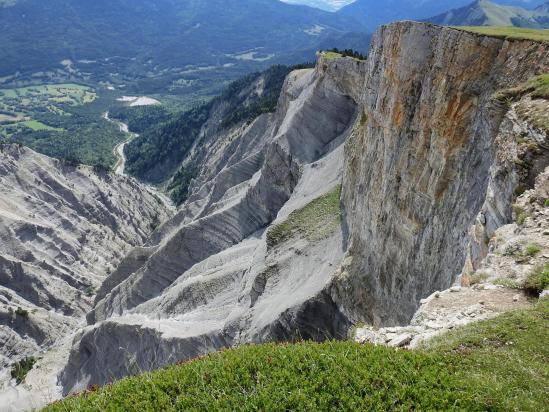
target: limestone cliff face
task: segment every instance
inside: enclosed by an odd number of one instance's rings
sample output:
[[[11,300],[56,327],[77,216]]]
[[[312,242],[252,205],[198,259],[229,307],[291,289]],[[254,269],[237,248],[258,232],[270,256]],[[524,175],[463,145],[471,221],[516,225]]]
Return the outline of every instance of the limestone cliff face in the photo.
[[[462,271],[470,238],[469,231],[484,203],[497,148],[496,137],[507,107],[491,98],[496,90],[512,86],[549,70],[549,47],[545,44],[526,41],[508,41],[430,25],[405,22],[381,28],[374,37],[360,99],[363,111],[353,133],[346,143],[342,199],[349,233],[348,260],[333,292],[352,321],[368,321],[377,324],[401,324],[409,321],[422,298],[450,286]],[[503,199],[507,209],[499,219],[510,219],[509,187]],[[513,181],[508,179],[512,195]]]

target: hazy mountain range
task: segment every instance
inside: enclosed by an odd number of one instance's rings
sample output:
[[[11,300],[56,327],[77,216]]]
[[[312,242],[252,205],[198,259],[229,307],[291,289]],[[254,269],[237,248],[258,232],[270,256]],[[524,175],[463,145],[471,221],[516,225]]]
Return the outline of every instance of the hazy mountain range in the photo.
[[[388,0],[381,2],[374,0],[359,0],[339,10],[336,14],[351,19],[358,19],[370,30],[374,30],[377,26],[394,21],[403,20],[415,20],[428,19],[456,8],[466,6],[470,4],[471,0],[426,0],[422,1],[406,0]],[[503,0],[496,3],[516,6],[529,7],[536,7],[544,2],[540,0]]]
[[[39,71],[57,65],[64,59],[92,61],[111,58],[127,59],[127,65],[139,65],[151,60],[162,67],[184,67],[188,65],[212,65],[237,64],[241,62],[275,60],[301,49],[313,49],[326,38],[361,29],[359,24],[342,16],[303,6],[292,6],[276,0],[191,0],[187,1],[171,0],[48,0],[21,0],[0,9],[0,26],[2,30],[2,47],[0,51],[0,76],[18,72]]]
[[[94,62],[109,59],[119,59],[117,67],[121,72],[141,70],[145,65],[148,73],[191,65],[204,67],[230,65],[264,66],[278,62],[288,63],[314,57],[314,50],[327,46],[349,47],[360,46],[349,33],[372,31],[380,24],[403,19],[428,19],[436,15],[435,21],[456,23],[464,15],[464,21],[476,21],[478,12],[454,11],[447,15],[440,15],[468,3],[463,0],[427,0],[419,2],[411,0],[358,0],[350,4],[350,0],[288,0],[284,3],[278,0],[132,0],[97,0],[92,2],[81,0],[2,0],[0,11],[0,26],[2,30],[2,47],[0,51],[0,76],[37,72],[61,66],[59,62],[68,60]],[[531,21],[534,12],[511,9],[500,9],[495,5],[483,7],[490,9],[487,22],[510,24],[514,21],[527,21],[523,25],[535,27],[542,24]],[[332,10],[348,4],[334,13],[304,6],[289,5],[285,3],[300,3]],[[513,5],[539,5],[541,1],[506,0]],[[509,13],[520,16],[514,19]],[[506,10],[502,18],[500,10]],[[90,66],[92,72],[99,70]]]
[[[479,0],[462,8],[454,9],[427,20],[436,24],[447,25],[482,26],[512,26],[534,28],[549,28],[549,2],[539,6],[533,10],[528,10],[518,7],[500,5],[486,0]]]

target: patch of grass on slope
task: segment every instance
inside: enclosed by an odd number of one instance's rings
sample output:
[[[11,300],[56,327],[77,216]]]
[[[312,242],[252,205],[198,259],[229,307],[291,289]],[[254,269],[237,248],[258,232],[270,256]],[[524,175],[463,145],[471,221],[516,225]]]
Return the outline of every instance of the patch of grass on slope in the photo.
[[[330,234],[338,227],[341,222],[341,213],[340,206],[341,186],[339,186],[328,193],[314,200],[302,208],[291,213],[286,220],[272,227],[267,234],[267,243],[269,247],[273,247],[287,240],[296,236],[302,236],[311,241],[318,241]]]
[[[549,73],[542,75],[538,76],[532,79],[528,82],[529,86],[534,89],[533,94],[533,98],[540,98],[549,99]]]
[[[494,319],[467,326],[437,339],[429,344],[428,351],[407,351],[348,342],[336,342],[246,346],[206,356],[200,359],[126,379],[97,391],[69,398],[45,408],[47,412],[74,411],[233,410],[237,411],[260,410],[370,410],[374,411],[435,410],[525,410],[540,411],[545,409],[549,379],[548,375],[549,347],[549,298],[530,309],[509,313]]]
[[[543,299],[533,308],[504,314],[494,319],[473,324],[438,337],[428,343],[425,348],[440,355],[447,355],[459,360],[460,364],[454,372],[464,394],[475,399],[484,410],[508,410],[537,411],[546,410],[549,381],[549,310],[549,299]]]
[[[514,27],[488,26],[456,26],[455,29],[463,30],[466,31],[505,39],[528,40],[540,41],[545,42],[549,42],[549,29],[534,29]]]
[[[342,54],[330,51],[328,51],[323,53],[323,57],[327,60],[331,60],[339,58],[342,58],[343,56]]]

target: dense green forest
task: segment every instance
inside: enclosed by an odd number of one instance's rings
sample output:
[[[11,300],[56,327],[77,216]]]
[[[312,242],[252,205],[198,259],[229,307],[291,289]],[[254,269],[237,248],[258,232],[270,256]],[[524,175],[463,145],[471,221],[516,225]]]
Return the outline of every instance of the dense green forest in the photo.
[[[127,159],[126,170],[130,174],[153,183],[159,183],[169,177],[160,172],[151,172],[160,164],[165,164],[167,170],[175,168],[182,160],[196,139],[201,127],[207,119],[212,103],[208,103],[192,109],[162,124],[149,128],[141,135],[126,146],[125,152]]]
[[[119,120],[127,124],[130,131],[136,133],[140,134],[152,126],[167,122],[172,119],[173,114],[164,106],[160,105],[151,105],[147,106],[142,106],[134,107],[124,106],[111,108],[109,112],[109,116]]]

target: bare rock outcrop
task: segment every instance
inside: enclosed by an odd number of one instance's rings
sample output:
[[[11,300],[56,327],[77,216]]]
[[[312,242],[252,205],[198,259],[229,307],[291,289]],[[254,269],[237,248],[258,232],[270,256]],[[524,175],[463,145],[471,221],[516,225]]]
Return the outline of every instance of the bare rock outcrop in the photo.
[[[344,337],[349,326],[327,291],[331,277],[343,257],[344,243],[339,221],[339,205],[332,213],[337,225],[319,228],[320,235],[310,237],[297,233],[275,245],[266,242],[269,230],[288,219],[290,215],[310,206],[311,202],[337,189],[341,183],[343,144],[356,117],[357,104],[336,79],[319,68],[292,72],[287,79],[275,114],[262,115],[253,122],[216,139],[212,144],[205,163],[219,172],[207,179],[207,170],[194,182],[189,199],[180,209],[177,216],[161,228],[162,236],[145,253],[142,265],[126,262],[113,275],[118,281],[107,280],[88,319],[90,325],[75,340],[75,345],[61,379],[67,393],[95,383],[101,384],[139,370],[146,370],[239,343],[286,339]],[[227,156],[227,146],[231,147],[239,156]]]

